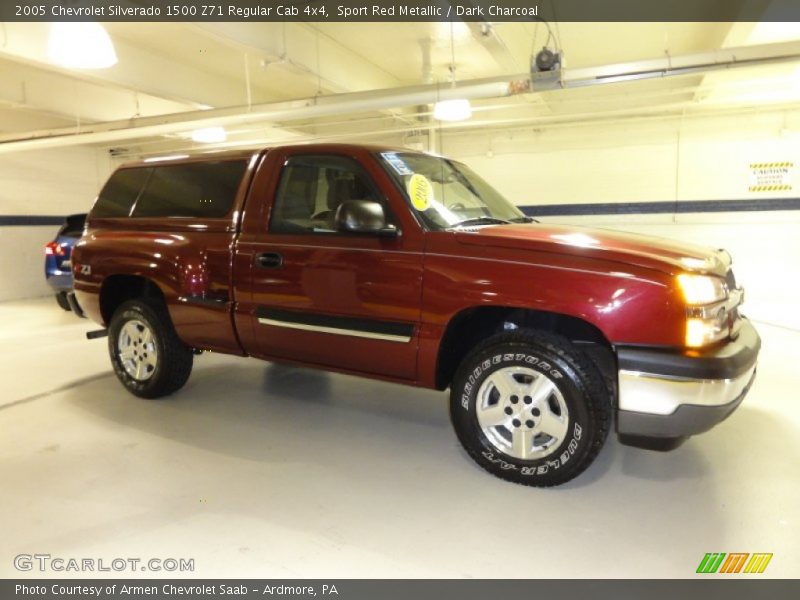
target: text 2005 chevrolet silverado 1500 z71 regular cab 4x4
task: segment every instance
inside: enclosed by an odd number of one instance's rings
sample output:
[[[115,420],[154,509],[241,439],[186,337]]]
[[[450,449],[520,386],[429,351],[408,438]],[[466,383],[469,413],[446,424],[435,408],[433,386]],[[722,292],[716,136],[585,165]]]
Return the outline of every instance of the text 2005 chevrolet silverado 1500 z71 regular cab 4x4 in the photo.
[[[111,361],[121,383],[138,397],[157,398],[177,391],[189,377],[195,352],[204,350],[283,361],[442,390],[451,389],[450,414],[459,440],[478,464],[499,477],[527,485],[558,485],[580,474],[596,457],[613,423],[624,442],[667,445],[711,427],[735,410],[753,381],[761,341],[751,323],[737,312],[742,299],[725,252],[617,232],[534,223],[466,166],[444,158],[400,149],[351,145],[298,145],[258,151],[128,165],[116,170],[100,193],[72,258],[77,301],[88,316],[107,328]]]

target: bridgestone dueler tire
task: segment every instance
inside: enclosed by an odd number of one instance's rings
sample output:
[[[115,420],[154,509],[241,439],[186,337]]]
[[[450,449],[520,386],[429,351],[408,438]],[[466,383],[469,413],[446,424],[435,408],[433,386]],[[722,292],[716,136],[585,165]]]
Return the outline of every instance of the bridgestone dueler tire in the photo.
[[[595,460],[607,437],[612,419],[612,400],[601,374],[593,362],[565,338],[552,334],[531,330],[519,330],[493,336],[478,346],[462,361],[451,386],[450,415],[457,437],[467,452],[481,467],[500,478],[524,485],[546,487],[563,484],[583,472]],[[567,434],[550,455],[534,460],[522,460],[503,452],[492,444],[479,424],[476,408],[476,399],[482,382],[493,373],[505,367],[524,367],[547,375],[561,394],[568,410]]]
[[[183,387],[190,376],[193,364],[193,351],[179,339],[166,309],[162,302],[149,299],[135,299],[123,303],[114,313],[109,326],[108,347],[112,365],[117,377],[127,390],[139,397],[149,399],[157,399],[173,393]],[[125,324],[134,319],[146,325],[152,333],[157,350],[158,360],[151,376],[144,381],[140,381],[129,375],[123,366],[118,353],[118,342],[121,331]]]

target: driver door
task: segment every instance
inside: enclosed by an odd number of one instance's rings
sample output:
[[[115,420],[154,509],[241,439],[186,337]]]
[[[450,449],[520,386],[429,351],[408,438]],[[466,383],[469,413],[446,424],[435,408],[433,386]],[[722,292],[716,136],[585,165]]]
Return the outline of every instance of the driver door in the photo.
[[[333,154],[307,154],[295,151],[284,158],[269,216],[261,229],[246,246],[251,256],[251,289],[256,343],[262,356],[317,364],[345,370],[409,380],[415,379],[422,276],[422,238],[410,236],[384,237],[336,231],[335,224],[336,208],[346,200],[368,200],[382,203],[388,222],[400,228],[385,197],[362,161],[349,156]]]

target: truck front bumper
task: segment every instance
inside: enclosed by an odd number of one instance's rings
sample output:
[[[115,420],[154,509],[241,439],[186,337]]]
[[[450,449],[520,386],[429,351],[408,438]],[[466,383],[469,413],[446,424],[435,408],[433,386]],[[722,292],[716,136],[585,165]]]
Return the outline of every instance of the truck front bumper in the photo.
[[[743,400],[754,380],[761,339],[749,320],[744,320],[736,339],[708,351],[667,351],[648,348],[618,347],[619,383],[619,398],[617,416],[617,430],[622,440],[637,445],[648,445],[641,440],[678,440],[706,431],[729,416]]]

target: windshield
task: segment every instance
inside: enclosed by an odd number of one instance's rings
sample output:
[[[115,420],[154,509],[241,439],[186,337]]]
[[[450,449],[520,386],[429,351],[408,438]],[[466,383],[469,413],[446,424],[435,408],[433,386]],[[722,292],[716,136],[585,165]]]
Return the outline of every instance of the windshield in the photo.
[[[531,220],[465,165],[444,158],[412,152],[382,152],[379,156],[386,166],[387,170],[405,192],[411,206],[430,230],[439,230],[462,226],[529,222]]]

